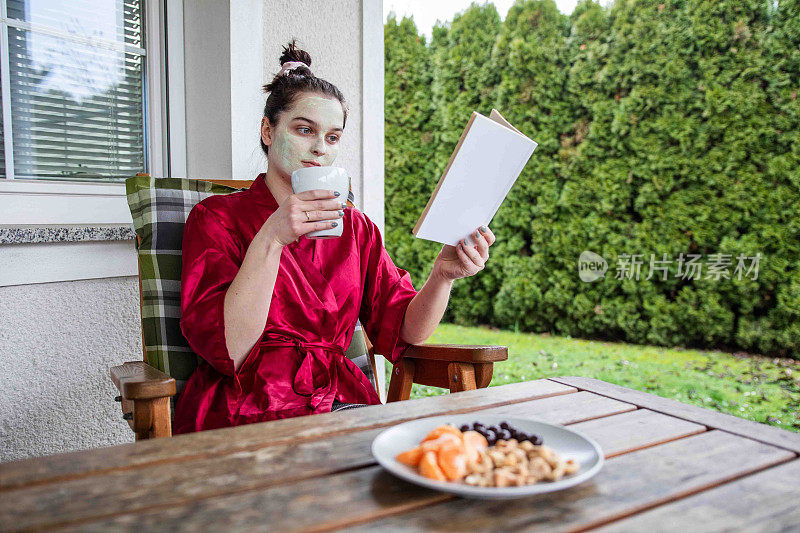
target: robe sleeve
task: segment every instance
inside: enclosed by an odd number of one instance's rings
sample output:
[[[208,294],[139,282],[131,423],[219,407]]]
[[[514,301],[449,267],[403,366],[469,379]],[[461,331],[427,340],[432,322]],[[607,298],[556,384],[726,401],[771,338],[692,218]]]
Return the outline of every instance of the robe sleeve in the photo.
[[[400,331],[408,305],[417,293],[413,286],[409,273],[401,268],[396,267],[383,245],[383,239],[377,226],[364,215],[367,229],[365,233],[367,242],[361,243],[362,248],[368,255],[364,289],[359,319],[376,352],[395,364],[411,345],[400,339]]]
[[[230,232],[222,223],[221,218],[199,203],[193,209],[187,219],[184,230],[182,250],[181,311],[180,327],[192,350],[220,373],[229,376],[234,376],[234,364],[228,352],[224,332],[224,295],[241,267],[242,252]],[[258,342],[252,349],[258,350]]]

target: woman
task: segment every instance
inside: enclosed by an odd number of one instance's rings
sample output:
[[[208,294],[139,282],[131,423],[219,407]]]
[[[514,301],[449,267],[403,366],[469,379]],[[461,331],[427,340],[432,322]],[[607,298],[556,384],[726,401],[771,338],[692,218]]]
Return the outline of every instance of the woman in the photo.
[[[358,317],[377,352],[396,363],[411,344],[421,343],[431,335],[444,314],[453,280],[473,275],[483,268],[495,236],[486,227],[476,231],[470,244],[443,247],[423,288],[417,293],[407,272],[395,266],[384,248],[380,232],[371,220],[327,189],[292,194],[290,173],[304,166],[334,164],[348,114],[343,95],[334,85],[312,75],[310,54],[295,47],[294,39],[280,57],[282,69],[264,89],[269,92],[262,121],[261,142],[268,161],[268,172],[259,175],[247,191],[209,197],[197,205],[187,218],[183,239],[182,306],[181,329],[201,362],[181,395],[175,414],[175,434],[330,411],[336,404],[380,404],[379,397],[364,373],[344,355]],[[308,232],[343,224],[342,237],[325,240],[300,239]]]

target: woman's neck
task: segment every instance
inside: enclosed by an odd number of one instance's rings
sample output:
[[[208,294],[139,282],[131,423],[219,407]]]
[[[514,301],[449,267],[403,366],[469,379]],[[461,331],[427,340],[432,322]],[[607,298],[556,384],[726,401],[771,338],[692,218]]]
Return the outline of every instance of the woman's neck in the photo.
[[[266,184],[275,200],[279,206],[283,204],[286,199],[293,193],[291,186],[290,181],[284,178],[276,171],[273,172],[269,167],[265,177]]]

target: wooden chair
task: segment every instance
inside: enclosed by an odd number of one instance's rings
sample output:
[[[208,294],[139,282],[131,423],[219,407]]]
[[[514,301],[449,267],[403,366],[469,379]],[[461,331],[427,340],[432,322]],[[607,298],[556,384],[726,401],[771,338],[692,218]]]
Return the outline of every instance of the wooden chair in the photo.
[[[437,344],[411,345],[400,362],[393,367],[387,398],[387,403],[409,399],[413,383],[445,388],[455,392],[487,387],[491,381],[494,363],[507,359],[507,348],[503,346],[480,346]],[[144,361],[134,361],[110,368],[111,378],[120,393],[115,399],[121,403],[123,416],[135,434],[137,440],[172,436],[172,421],[170,400],[176,393],[176,381],[169,375],[149,365]],[[241,189],[249,187],[252,181],[221,180],[204,180]],[[375,369],[375,353],[371,343],[364,334],[370,366]],[[140,277],[140,297],[142,286]]]

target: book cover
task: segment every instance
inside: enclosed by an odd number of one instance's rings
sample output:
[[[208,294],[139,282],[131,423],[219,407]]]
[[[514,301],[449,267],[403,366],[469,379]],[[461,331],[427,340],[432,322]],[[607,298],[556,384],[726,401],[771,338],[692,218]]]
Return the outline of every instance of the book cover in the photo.
[[[416,237],[455,246],[461,240],[481,225],[488,226],[538,144],[513,127],[497,110],[493,109],[489,117],[473,112],[450,158],[446,168],[412,232]]]

